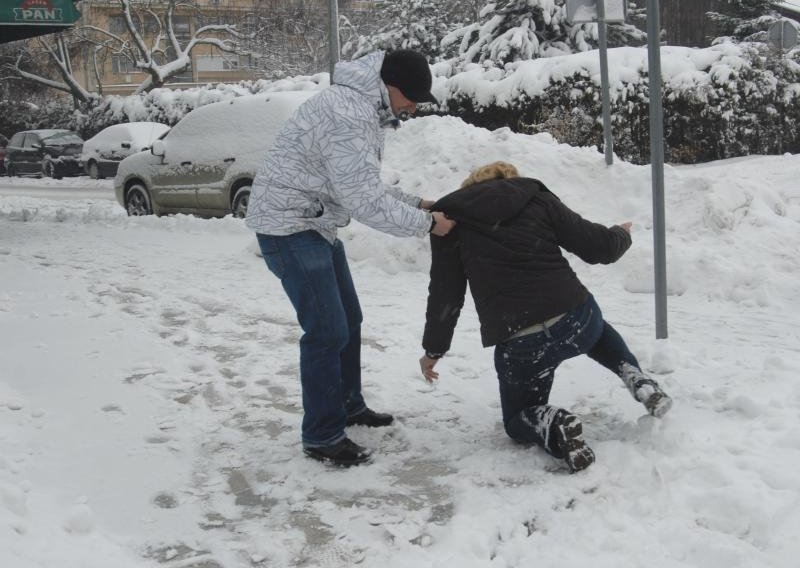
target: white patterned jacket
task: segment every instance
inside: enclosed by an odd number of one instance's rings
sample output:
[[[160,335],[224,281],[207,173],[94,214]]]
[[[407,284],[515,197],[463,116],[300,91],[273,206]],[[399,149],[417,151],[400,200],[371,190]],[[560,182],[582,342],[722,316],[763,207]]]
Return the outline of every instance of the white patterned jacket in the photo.
[[[368,226],[396,236],[424,236],[430,231],[431,217],[429,213],[417,208],[420,198],[386,186],[380,179],[381,159],[384,145],[385,131],[381,124],[381,116],[390,116],[388,91],[379,75],[385,52],[378,51],[353,61],[338,63],[335,68],[333,85],[304,102],[282,128],[253,182],[246,220],[247,226],[258,233],[273,235],[286,235],[313,229],[333,244],[338,227],[347,226],[351,217]]]

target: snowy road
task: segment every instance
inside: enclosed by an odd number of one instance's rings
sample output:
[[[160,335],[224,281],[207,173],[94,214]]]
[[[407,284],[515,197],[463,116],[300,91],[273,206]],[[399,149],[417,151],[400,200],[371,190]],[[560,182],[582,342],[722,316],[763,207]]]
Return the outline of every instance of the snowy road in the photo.
[[[586,358],[573,359],[560,367],[551,400],[580,414],[598,463],[575,476],[538,450],[511,443],[502,430],[491,351],[480,348],[474,309],[468,301],[435,389],[420,379],[417,362],[427,289],[428,247],[424,240],[389,238],[355,223],[342,232],[365,316],[362,364],[367,401],[377,409],[396,413],[397,424],[387,429],[350,428],[350,436],[375,450],[374,463],[351,470],[332,469],[302,457],[299,441],[300,406],[296,342],[300,333],[282,290],[254,252],[254,237],[236,219],[128,218],[116,203],[79,198],[60,200],[0,194],[0,566],[108,568],[257,568],[293,566],[450,567],[787,568],[797,565],[800,524],[800,322],[797,284],[800,158],[771,158],[667,170],[670,340],[654,341],[649,185],[649,169],[622,164],[605,169],[602,153],[551,144],[547,139],[481,131],[450,120],[423,119],[406,126],[387,142],[386,175],[408,189],[435,197],[458,185],[479,153],[482,161],[502,156],[542,179],[570,205],[600,223],[634,220],[634,247],[613,267],[571,263],[643,363],[675,398],[675,409],[661,422],[646,416],[617,379]],[[427,164],[409,172],[406,164]]]
[[[0,197],[18,197],[22,196],[43,198],[53,200],[89,199],[94,200],[114,200],[113,180],[93,180],[87,177],[65,178],[58,180],[43,178],[0,177]]]

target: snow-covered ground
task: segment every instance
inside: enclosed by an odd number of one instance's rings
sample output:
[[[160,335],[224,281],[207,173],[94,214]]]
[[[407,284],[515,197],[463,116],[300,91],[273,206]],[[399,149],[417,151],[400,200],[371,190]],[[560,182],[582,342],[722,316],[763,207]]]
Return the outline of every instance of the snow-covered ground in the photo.
[[[602,153],[555,144],[549,137],[480,130],[449,117],[413,120],[388,137],[384,178],[431,199],[455,189],[473,166],[504,158],[545,183],[571,207],[598,223],[634,222],[634,246],[616,265],[594,267],[573,259],[573,266],[642,362],[675,398],[675,407],[662,422],[646,416],[615,377],[583,356],[560,367],[551,400],[580,414],[598,463],[573,476],[540,450],[515,445],[503,434],[491,351],[481,349],[474,309],[468,302],[436,388],[425,384],[418,370],[429,264],[427,241],[388,237],[355,223],[342,232],[365,313],[363,363],[367,403],[399,418],[389,429],[351,428],[352,438],[376,450],[373,464],[344,471],[303,458],[299,442],[298,325],[278,283],[255,253],[254,238],[238,219],[204,220],[190,217],[130,218],[106,195],[54,199],[24,196],[25,180],[17,193],[0,195],[0,567],[117,568],[156,566],[179,568],[316,566],[445,567],[794,567],[800,552],[800,309],[800,156],[754,157],[690,167],[666,167],[670,339],[654,340],[650,170],[621,162],[606,169]],[[65,196],[88,180],[64,180]]]

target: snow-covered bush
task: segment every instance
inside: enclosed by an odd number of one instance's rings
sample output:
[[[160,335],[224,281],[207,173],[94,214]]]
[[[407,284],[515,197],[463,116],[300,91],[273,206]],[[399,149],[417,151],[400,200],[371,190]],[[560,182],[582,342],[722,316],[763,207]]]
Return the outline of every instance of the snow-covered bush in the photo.
[[[666,161],[674,163],[691,163],[751,154],[769,154],[800,151],[800,49],[781,57],[760,44],[738,44],[726,43],[703,49],[669,47],[663,48],[664,86],[663,94]],[[574,145],[602,147],[603,140],[597,52],[590,52],[566,57],[543,59],[510,64],[505,71],[474,66],[461,73],[436,77],[434,91],[444,103],[444,110],[476,125],[491,128],[508,127],[524,133],[549,132],[560,141]],[[629,47],[609,50],[612,87],[611,104],[615,154],[637,164],[649,162],[649,92],[646,49]],[[446,75],[449,68],[437,67],[438,72]]]
[[[294,90],[315,90],[328,86],[328,77],[326,72],[312,76],[303,76],[275,81],[261,80],[194,88],[182,90],[173,90],[166,88],[155,89],[147,93],[127,96],[106,96],[73,117],[72,127],[87,138],[108,126],[124,122],[144,121],[174,125],[186,114],[194,109],[211,103],[229,100],[236,97],[264,92]]]
[[[781,55],[758,43],[723,43],[704,49],[665,47],[661,50],[664,75],[664,119],[667,162],[690,163],[751,154],[769,154],[800,151],[800,49]],[[439,111],[458,116],[471,123],[492,129],[504,127],[523,133],[550,132],[557,140],[577,146],[603,146],[598,52],[592,51],[566,56],[511,62],[503,68],[471,63],[462,72],[446,61],[434,65],[434,93],[443,104]],[[113,123],[136,121],[153,121],[172,125],[189,111],[203,105],[244,95],[279,90],[315,90],[328,86],[328,75],[321,74],[277,81],[258,81],[174,91],[159,88],[146,94],[126,97],[108,97],[91,107],[76,112],[70,103],[53,103],[37,106],[0,100],[0,132],[11,134],[24,128],[61,127],[74,129],[87,138]],[[624,47],[609,50],[614,151],[621,158],[637,163],[649,162],[649,92],[646,48]]]
[[[74,106],[71,101],[63,100],[56,100],[39,104],[35,104],[28,101],[0,99],[0,132],[8,137],[19,131],[43,128],[73,128],[74,114]]]

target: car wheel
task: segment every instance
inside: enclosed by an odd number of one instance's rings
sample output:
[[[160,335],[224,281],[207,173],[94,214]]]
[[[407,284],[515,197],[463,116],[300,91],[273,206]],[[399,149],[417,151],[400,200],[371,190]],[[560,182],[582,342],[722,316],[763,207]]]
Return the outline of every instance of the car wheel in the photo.
[[[251,187],[249,185],[238,188],[235,194],[232,203],[232,212],[234,217],[239,218],[245,218],[247,213],[247,208],[249,203],[249,199],[251,191]]]
[[[97,162],[91,161],[88,165],[88,173],[91,179],[101,179],[105,176],[101,176]]]
[[[62,179],[63,176],[60,173],[53,162],[49,161],[43,162],[43,172],[45,176],[50,177],[54,179]]]
[[[129,216],[139,216],[150,215],[153,213],[148,192],[143,185],[136,183],[131,186],[127,191],[125,200],[126,206],[126,210]]]

